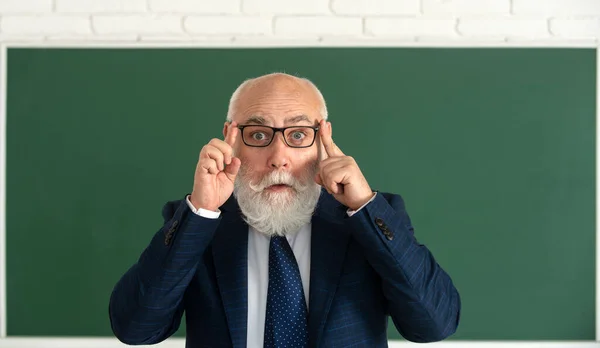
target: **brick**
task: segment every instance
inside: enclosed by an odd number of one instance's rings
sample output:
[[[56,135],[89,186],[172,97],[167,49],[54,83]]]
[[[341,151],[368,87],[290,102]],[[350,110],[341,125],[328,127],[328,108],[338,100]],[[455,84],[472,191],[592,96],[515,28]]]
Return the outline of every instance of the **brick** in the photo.
[[[184,25],[186,31],[193,34],[214,35],[231,35],[240,34],[251,35],[272,34],[272,18],[268,17],[254,16],[190,16],[185,20]]]
[[[322,36],[320,42],[327,47],[396,47],[400,44],[414,43],[416,41],[416,37],[406,36],[399,36],[392,39],[383,37],[374,38],[369,36]]]
[[[362,19],[353,17],[324,17],[296,16],[294,17],[280,17],[275,19],[275,33],[278,35],[328,35],[362,35],[363,29]]]
[[[513,0],[513,12],[516,14],[521,14],[541,16],[542,15],[548,16],[549,15],[565,16],[576,15],[600,15],[600,1],[596,0],[574,0],[570,1],[564,0]]]
[[[542,38],[550,36],[548,29],[548,24],[545,19],[504,17],[506,18],[468,18],[460,19],[457,27],[459,34],[467,36],[483,37],[488,36],[502,36],[529,37],[527,38],[536,37]]]
[[[39,15],[35,16],[15,15],[11,16],[4,16],[1,23],[1,31],[5,34],[46,35],[71,34],[92,34],[89,18],[81,16],[67,16],[49,15],[43,16]]]
[[[64,13],[103,13],[110,12],[114,13],[133,12],[146,12],[146,0],[56,0],[56,11]]]
[[[25,43],[33,42],[37,42],[44,41],[45,37],[41,35],[28,35],[0,34],[0,42],[5,43],[16,43],[27,42]]]
[[[263,47],[282,47],[299,46],[303,47],[310,46],[315,46],[319,44],[320,40],[318,37],[307,37],[299,38],[295,36],[259,36],[243,35],[241,36],[235,36],[233,43],[234,45],[243,47],[247,46],[254,47],[258,46]]]
[[[128,34],[130,35],[58,35],[46,37],[48,41],[73,42],[81,42],[85,43],[94,42],[135,42],[139,39],[137,35]]]
[[[383,15],[406,14],[420,14],[420,0],[332,0],[332,11],[337,14],[362,15]]]
[[[471,14],[476,14],[480,15],[489,14],[509,14],[510,10],[510,0],[423,0],[423,11],[424,15],[437,14],[464,15]]]
[[[437,19],[415,18],[367,18],[365,22],[365,33],[377,36],[459,36],[455,30],[456,24],[456,20],[452,19]]]
[[[93,28],[97,34],[178,34],[183,33],[182,22],[182,17],[173,15],[118,15],[110,16],[101,15],[92,17]]]
[[[506,45],[516,44],[518,48],[519,47],[538,47],[545,48],[550,47],[577,48],[597,48],[598,46],[596,39],[577,39],[569,38],[567,39],[554,36],[547,38],[539,39],[538,37],[537,39],[518,37],[506,37]]]
[[[253,14],[288,14],[301,15],[324,14],[330,14],[329,1],[327,0],[304,0],[300,1],[296,0],[244,0],[242,9],[244,13]]]
[[[0,13],[4,14],[17,13],[36,13],[51,12],[53,3],[52,0],[0,0]]]
[[[450,44],[454,46],[464,46],[468,47],[479,46],[484,46],[494,44],[496,47],[498,43],[504,43],[506,40],[506,38],[501,36],[491,36],[482,38],[474,37],[455,36],[451,37],[447,36],[421,36],[417,38],[418,42],[422,43],[426,43],[430,46],[447,46]]]
[[[209,44],[212,45],[219,45],[221,44],[227,46],[233,41],[233,36],[212,36],[180,35],[173,35],[169,36],[165,35],[143,35],[140,37],[140,41],[153,42],[165,42],[170,43],[174,42],[189,43],[199,43],[205,45]]]
[[[554,36],[573,38],[600,38],[600,18],[572,19],[565,19],[555,18],[550,21],[550,31]]]
[[[509,44],[513,43],[517,43],[521,46],[534,47],[545,47],[552,46],[572,48],[579,48],[583,47],[588,48],[597,48],[596,39],[591,38],[589,39],[577,39],[569,38],[567,39],[558,37],[540,38],[512,37],[507,37],[505,41]]]
[[[150,10],[154,12],[189,13],[214,14],[234,14],[240,12],[241,4],[241,0],[148,0]]]

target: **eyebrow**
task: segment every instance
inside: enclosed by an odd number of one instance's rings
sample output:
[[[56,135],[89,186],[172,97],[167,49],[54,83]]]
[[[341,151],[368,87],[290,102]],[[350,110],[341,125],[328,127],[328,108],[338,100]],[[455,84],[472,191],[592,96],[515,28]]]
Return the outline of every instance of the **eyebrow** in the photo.
[[[307,115],[299,115],[291,117],[285,119],[284,122],[286,124],[296,124],[304,121],[305,122],[311,122]],[[263,117],[259,116],[251,116],[243,123],[248,124],[266,125],[267,124],[267,120]]]
[[[244,122],[247,124],[253,124],[264,125],[266,124],[266,120],[263,117],[259,116],[251,116]]]
[[[283,122],[286,124],[294,124],[305,121],[310,123],[310,119],[305,115],[299,115],[289,118],[288,118]]]

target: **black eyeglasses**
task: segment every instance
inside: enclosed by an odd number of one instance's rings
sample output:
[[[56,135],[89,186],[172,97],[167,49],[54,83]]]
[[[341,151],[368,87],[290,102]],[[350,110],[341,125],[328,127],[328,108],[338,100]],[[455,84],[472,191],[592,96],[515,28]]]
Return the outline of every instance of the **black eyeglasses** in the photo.
[[[259,125],[239,125],[236,127],[241,130],[243,142],[248,146],[255,147],[265,147],[269,146],[275,137],[277,132],[281,132],[287,146],[294,148],[306,148],[312,146],[316,138],[316,134],[320,127],[302,126],[293,126],[281,128]]]

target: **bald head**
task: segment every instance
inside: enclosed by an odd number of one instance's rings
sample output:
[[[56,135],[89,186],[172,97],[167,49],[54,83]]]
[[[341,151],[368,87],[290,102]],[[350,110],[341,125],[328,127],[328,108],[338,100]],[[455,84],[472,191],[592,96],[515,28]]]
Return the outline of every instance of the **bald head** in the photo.
[[[273,73],[246,80],[236,89],[231,98],[227,115],[227,121],[237,120],[241,117],[240,113],[251,111],[255,109],[265,110],[271,107],[275,110],[288,106],[293,107],[303,106],[310,109],[314,109],[320,118],[327,119],[327,110],[325,101],[319,89],[309,80],[305,78],[300,78],[284,73]],[[278,103],[280,107],[272,104]]]

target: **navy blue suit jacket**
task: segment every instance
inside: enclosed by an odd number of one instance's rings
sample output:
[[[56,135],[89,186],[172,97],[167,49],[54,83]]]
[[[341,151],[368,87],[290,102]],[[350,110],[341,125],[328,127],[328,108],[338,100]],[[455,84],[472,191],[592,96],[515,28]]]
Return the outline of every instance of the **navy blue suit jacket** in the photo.
[[[405,339],[416,342],[439,341],[453,334],[458,326],[461,303],[459,295],[449,276],[437,263],[429,250],[415,239],[412,225],[400,195],[378,192],[375,199],[352,217],[347,217],[346,208],[323,190],[312,220],[311,259],[308,320],[310,347],[387,347],[387,319],[390,315],[395,326]],[[136,263],[121,277],[110,297],[109,312],[112,329],[118,339],[127,344],[151,344],[161,342],[173,334],[179,327],[184,310],[186,315],[186,347],[246,347],[247,321],[247,265],[248,227],[241,218],[238,206],[233,196],[221,207],[221,216],[217,219],[207,219],[193,213],[184,200],[168,202],[163,209],[164,225],[155,235]]]

